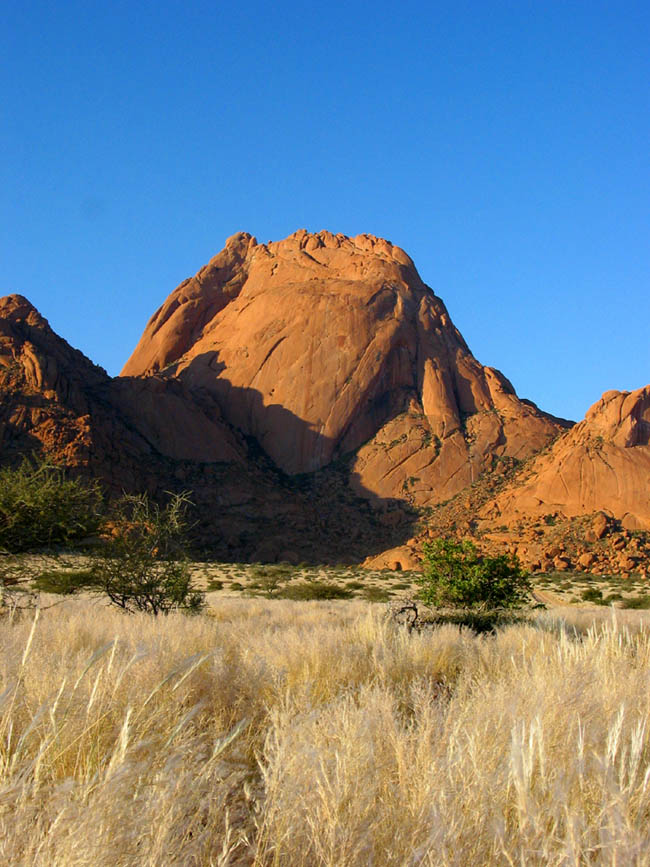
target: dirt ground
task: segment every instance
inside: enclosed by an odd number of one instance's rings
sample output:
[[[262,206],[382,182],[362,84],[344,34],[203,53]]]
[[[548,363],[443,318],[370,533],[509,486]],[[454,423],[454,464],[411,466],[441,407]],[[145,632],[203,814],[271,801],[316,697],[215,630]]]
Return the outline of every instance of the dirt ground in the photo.
[[[384,569],[365,569],[359,566],[329,566],[204,562],[194,561],[191,568],[196,585],[208,594],[208,600],[236,596],[290,597],[297,586],[303,590],[303,598],[329,598],[319,594],[335,588],[341,591],[340,597],[362,599],[375,602],[385,602],[402,597],[415,597],[421,572]],[[532,578],[535,600],[549,607],[566,606],[584,607],[650,608],[650,581],[641,575],[592,575],[587,572],[536,573]],[[88,560],[79,554],[66,554],[55,557],[44,555],[27,555],[20,560],[22,575],[34,578],[44,573],[78,571],[87,568]]]

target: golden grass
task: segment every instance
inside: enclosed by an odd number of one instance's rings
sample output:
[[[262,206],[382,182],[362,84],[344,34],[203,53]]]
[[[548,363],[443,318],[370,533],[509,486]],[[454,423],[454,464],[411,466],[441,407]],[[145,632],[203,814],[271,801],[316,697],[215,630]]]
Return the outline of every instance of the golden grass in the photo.
[[[478,638],[450,626],[413,636],[383,620],[383,608],[359,602],[307,603],[222,598],[210,616],[129,617],[85,600],[72,600],[33,619],[0,623],[0,863],[16,865],[332,865],[650,865],[650,635],[643,612],[589,614],[583,611],[541,616],[535,626],[512,626],[494,637]]]

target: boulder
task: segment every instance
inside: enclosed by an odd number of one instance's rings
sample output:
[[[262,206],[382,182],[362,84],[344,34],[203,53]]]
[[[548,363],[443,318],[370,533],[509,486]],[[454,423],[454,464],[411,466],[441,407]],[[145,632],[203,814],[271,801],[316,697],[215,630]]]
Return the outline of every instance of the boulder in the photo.
[[[608,531],[608,517],[602,512],[597,513],[592,522],[591,529],[596,540],[601,539]]]
[[[420,561],[408,547],[404,546],[400,546],[368,558],[362,564],[364,568],[375,569],[383,569],[387,568],[393,571],[404,571],[421,570],[422,566]]]

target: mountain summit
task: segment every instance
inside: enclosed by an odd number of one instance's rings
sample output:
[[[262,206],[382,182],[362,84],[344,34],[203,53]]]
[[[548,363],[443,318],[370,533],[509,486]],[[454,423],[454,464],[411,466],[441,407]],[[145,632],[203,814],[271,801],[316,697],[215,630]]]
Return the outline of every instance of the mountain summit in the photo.
[[[541,447],[567,424],[520,400],[508,380],[494,369],[480,365],[453,324],[443,303],[422,281],[411,259],[402,249],[372,235],[345,236],[324,231],[313,235],[302,229],[280,242],[260,244],[247,232],[231,236],[224,249],[191,279],[184,281],[152,317],[122,375],[147,376],[157,372],[215,396],[225,419],[258,442],[276,465],[289,474],[313,472],[348,454],[357,453],[352,466],[361,488],[381,496],[400,496],[407,485],[409,496],[421,504],[444,499],[461,489],[500,456],[526,457]]]

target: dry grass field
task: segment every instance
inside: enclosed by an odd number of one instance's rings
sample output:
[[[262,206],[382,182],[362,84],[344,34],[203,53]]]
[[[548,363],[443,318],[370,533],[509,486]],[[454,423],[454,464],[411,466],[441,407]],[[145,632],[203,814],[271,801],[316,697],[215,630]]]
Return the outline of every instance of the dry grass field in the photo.
[[[363,601],[297,602],[217,595],[206,616],[130,617],[87,599],[72,599],[39,615],[0,620],[0,863],[15,865],[93,865],[332,865],[650,865],[650,628],[644,612],[568,608],[540,614],[532,625],[510,627],[485,638],[449,626],[413,635],[386,621],[384,607]]]

